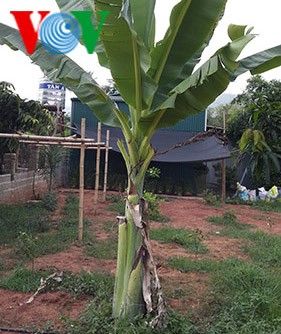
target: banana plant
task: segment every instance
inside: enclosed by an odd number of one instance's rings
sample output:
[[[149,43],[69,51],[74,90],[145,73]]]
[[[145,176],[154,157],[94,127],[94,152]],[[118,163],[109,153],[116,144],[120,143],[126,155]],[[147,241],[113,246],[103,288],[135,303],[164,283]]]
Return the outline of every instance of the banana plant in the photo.
[[[118,253],[113,308],[113,317],[126,318],[142,313],[151,313],[154,309],[151,290],[155,291],[157,299],[156,315],[150,326],[162,326],[165,320],[165,305],[152,254],[149,236],[149,226],[145,216],[146,206],[143,197],[143,187],[145,174],[155,152],[150,143],[152,136],[158,129],[173,125],[190,115],[198,113],[203,110],[219,96],[237,76],[245,72],[260,73],[281,65],[281,45],[239,60],[240,53],[255,36],[246,26],[230,25],[228,29],[229,43],[219,48],[215,54],[202,64],[200,62],[203,51],[208,45],[219,21],[223,15],[227,0],[181,0],[171,11],[169,26],[162,40],[155,42],[155,0],[83,0],[77,1],[56,0],[60,10],[66,12],[73,10],[93,11],[93,21],[98,25],[101,19],[101,11],[109,11],[104,24],[96,50],[100,64],[110,69],[112,77],[120,94],[129,107],[129,114],[123,113],[103,91],[95,80],[77,64],[64,54],[51,54],[38,42],[35,52],[29,56],[34,63],[40,66],[50,80],[61,83],[76,94],[79,99],[90,107],[93,112],[104,124],[121,128],[125,138],[117,142],[126,164],[128,177],[125,216],[119,218],[119,232]],[[0,44],[6,44],[14,50],[26,52],[18,31],[0,23]]]

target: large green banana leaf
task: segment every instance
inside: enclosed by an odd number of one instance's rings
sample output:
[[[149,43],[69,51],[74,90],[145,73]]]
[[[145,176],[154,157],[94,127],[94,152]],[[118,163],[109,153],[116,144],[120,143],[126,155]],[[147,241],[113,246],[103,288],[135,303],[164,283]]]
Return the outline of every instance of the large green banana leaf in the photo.
[[[268,49],[240,60],[239,65],[232,77],[233,81],[240,75],[248,71],[252,74],[259,74],[277,67],[281,65],[281,45]]]

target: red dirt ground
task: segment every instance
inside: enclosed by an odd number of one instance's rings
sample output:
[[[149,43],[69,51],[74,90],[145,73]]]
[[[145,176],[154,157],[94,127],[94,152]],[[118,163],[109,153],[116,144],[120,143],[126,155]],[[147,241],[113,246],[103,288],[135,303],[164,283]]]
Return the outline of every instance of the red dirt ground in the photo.
[[[241,241],[218,236],[219,228],[207,222],[207,216],[220,215],[228,210],[233,211],[240,222],[250,223],[258,229],[266,231],[271,234],[281,234],[281,213],[266,213],[255,210],[247,206],[233,205],[226,205],[217,208],[206,205],[201,198],[173,198],[171,202],[161,202],[161,213],[170,218],[170,222],[165,225],[177,228],[200,229],[204,237],[203,241],[210,251],[205,257],[219,260],[231,257],[246,258],[241,249]],[[60,328],[62,316],[77,318],[85,308],[89,300],[74,299],[71,294],[63,292],[41,292],[31,304],[22,304],[31,296],[17,292],[13,292],[0,289],[0,327],[9,327],[16,328],[35,325],[41,328],[47,323],[54,324],[56,328]],[[196,309],[209,300],[205,288],[208,282],[208,274],[182,273],[165,267],[165,258],[173,256],[184,256],[194,258],[194,254],[189,254],[183,249],[173,244],[162,244],[153,240],[152,245],[160,277],[165,290],[179,291],[188,289],[189,293],[185,298],[174,299],[169,295],[167,299],[168,304],[183,312],[192,309]],[[102,260],[86,256],[81,248],[73,244],[68,250],[55,254],[43,256],[35,260],[35,268],[44,270],[50,268],[77,273],[81,271],[97,271],[108,272],[114,275],[116,260]],[[106,210],[108,203],[93,204],[94,195],[92,191],[85,191],[84,201],[85,205],[84,213],[86,218],[95,222],[94,235],[102,239],[106,238],[106,234],[101,229],[102,222],[110,220],[115,221],[114,213]],[[58,194],[59,198],[59,208],[61,208],[68,193],[74,190],[59,190]],[[163,224],[152,222],[152,228],[162,226]],[[0,248],[0,256],[5,253],[8,249]],[[54,220],[59,219],[59,209],[54,216]],[[268,227],[268,216],[271,220],[272,227]],[[204,255],[197,255],[201,259]]]

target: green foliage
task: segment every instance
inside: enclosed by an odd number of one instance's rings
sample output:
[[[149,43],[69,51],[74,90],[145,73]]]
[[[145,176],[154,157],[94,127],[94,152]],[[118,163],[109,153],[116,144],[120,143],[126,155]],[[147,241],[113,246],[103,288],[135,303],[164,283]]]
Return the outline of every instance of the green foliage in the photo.
[[[41,135],[47,136],[51,135],[54,130],[55,125],[53,116],[49,112],[40,102],[33,100],[21,100],[20,104],[20,108],[23,116],[23,119],[21,127],[21,131],[28,134]]]
[[[49,211],[53,211],[52,212],[56,210],[58,202],[56,193],[54,191],[50,191],[43,195],[42,200],[42,206]]]
[[[176,229],[172,228],[159,228],[161,229],[151,230],[151,238],[158,241],[162,243],[175,243],[180,246],[184,248],[189,252],[199,254],[203,254],[208,252],[207,248],[202,242],[202,235],[199,230]]]
[[[163,200],[156,195],[150,192],[145,192],[144,194],[144,198],[148,205],[147,212],[148,217],[151,221],[152,220],[160,222],[165,222],[169,221],[169,218],[162,215],[161,216],[160,209],[160,204]]]
[[[203,193],[203,198],[206,204],[211,205],[209,206],[214,206],[218,207],[222,205],[222,204],[220,196],[213,194],[210,190],[206,189]]]
[[[224,116],[225,114],[225,119],[228,125],[228,121],[234,114],[239,113],[242,111],[237,104],[227,103],[229,104],[220,105],[216,107],[212,108],[208,108],[207,113],[207,124],[214,127],[223,128],[224,126]],[[228,126],[225,128],[228,130]]]
[[[250,157],[250,163],[252,174],[258,180],[260,180],[267,185],[274,184],[280,177],[280,168],[281,148],[279,140],[281,133],[281,119],[280,115],[281,107],[281,96],[280,92],[281,86],[281,81],[276,80],[266,81],[259,75],[249,79],[248,84],[244,92],[236,98],[236,102],[240,104],[246,111],[248,119],[248,126],[244,126],[244,131],[240,140],[240,150],[247,153]],[[241,123],[237,120],[233,127],[241,127]]]
[[[167,262],[170,267],[176,270],[183,272],[191,272],[206,273],[210,273],[216,271],[219,265],[216,261],[209,259],[201,259],[193,260],[189,258],[183,257],[170,257],[172,258],[168,258]]]
[[[19,131],[31,134],[44,135],[49,135],[53,129],[53,118],[43,106],[38,101],[21,99],[19,95],[15,91],[15,87],[10,83],[1,81],[0,84],[0,132],[9,133],[14,133]],[[0,162],[2,159],[4,153],[11,152],[15,152],[19,142],[14,139],[4,139],[0,138]]]
[[[146,177],[149,178],[155,179],[156,178],[160,178],[161,172],[162,171],[158,168],[153,166],[154,167],[149,168],[146,173]]]

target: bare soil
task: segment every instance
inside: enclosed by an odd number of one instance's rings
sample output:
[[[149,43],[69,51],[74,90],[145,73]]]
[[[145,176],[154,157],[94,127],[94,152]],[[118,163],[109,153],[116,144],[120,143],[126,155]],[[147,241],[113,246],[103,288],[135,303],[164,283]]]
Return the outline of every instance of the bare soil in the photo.
[[[164,289],[167,293],[167,303],[182,312],[194,309],[198,309],[208,301],[208,296],[206,287],[208,283],[208,274],[184,273],[168,268],[165,261],[170,256],[183,256],[193,258],[200,258],[205,257],[219,260],[231,257],[246,258],[241,249],[241,240],[220,237],[218,233],[220,228],[208,222],[206,217],[218,215],[230,210],[236,214],[238,221],[251,224],[257,229],[266,231],[271,234],[281,234],[281,213],[267,213],[255,210],[248,206],[234,205],[225,205],[221,207],[213,207],[206,205],[201,198],[174,198],[170,201],[161,203],[161,213],[170,218],[170,222],[166,223],[151,222],[151,228],[158,228],[164,224],[175,228],[200,229],[204,237],[203,243],[208,247],[208,254],[202,255],[190,254],[180,247],[174,244],[162,244],[152,239],[152,245],[159,273]],[[77,319],[88,303],[89,299],[76,299],[70,293],[62,292],[41,292],[31,304],[23,304],[32,295],[0,289],[0,327],[20,328],[36,326],[42,328],[52,323],[58,330],[61,325],[61,318],[65,316]],[[35,259],[35,268],[42,270],[53,268],[64,271],[69,271],[75,273],[82,271],[96,271],[105,272],[115,275],[116,260],[103,260],[84,255],[82,248],[74,244],[65,251],[56,254],[46,255]],[[86,218],[93,222],[92,234],[101,239],[106,239],[107,235],[102,228],[103,221],[115,221],[115,213],[106,209],[110,202],[94,204],[94,191],[85,191],[85,207],[84,212]],[[58,190],[59,208],[52,219],[58,220],[60,216],[60,211],[69,192],[76,192],[72,190]],[[182,294],[184,290],[189,292],[183,296],[175,298],[176,293]],[[0,256],[7,252],[7,248],[3,247],[0,251]],[[272,223],[268,225],[269,218]]]

